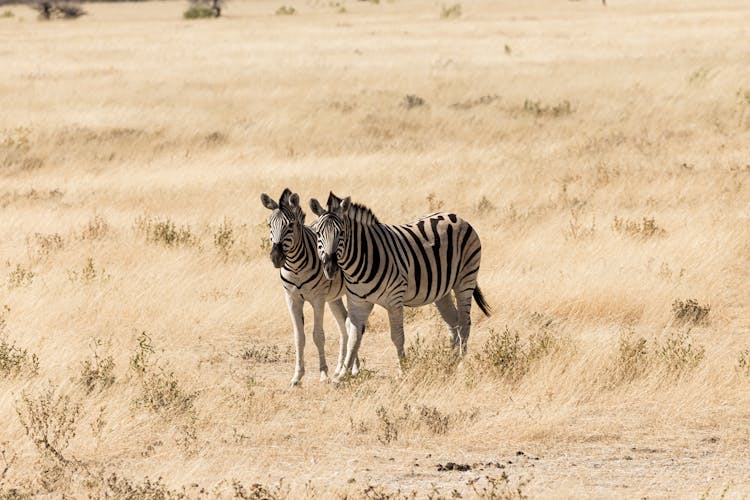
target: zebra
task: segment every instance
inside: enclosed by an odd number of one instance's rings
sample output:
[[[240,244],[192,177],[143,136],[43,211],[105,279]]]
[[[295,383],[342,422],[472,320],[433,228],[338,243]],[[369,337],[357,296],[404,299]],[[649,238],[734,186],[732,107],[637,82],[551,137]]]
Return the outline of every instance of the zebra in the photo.
[[[316,224],[317,248],[326,278],[335,279],[343,271],[347,291],[348,321],[348,347],[343,369],[333,380],[337,381],[345,376],[357,354],[368,317],[376,303],[388,311],[391,339],[395,345],[400,364],[404,359],[403,306],[423,306],[433,302],[450,330],[452,347],[461,355],[465,353],[471,325],[470,313],[472,297],[485,315],[489,316],[491,311],[477,283],[481,257],[481,245],[478,235],[471,225],[453,213],[436,213],[425,216],[412,223],[401,225],[388,225],[380,223],[370,209],[360,204],[352,203],[349,197],[342,199],[330,192],[326,209],[315,199],[310,200],[311,210],[319,217]],[[456,304],[451,295],[452,290],[455,294]]]
[[[326,301],[340,329],[340,344],[338,361],[334,376],[342,372],[347,343],[346,326],[347,312],[342,299],[344,292],[343,278],[340,272],[324,276],[321,264],[316,252],[316,235],[314,230],[304,224],[305,215],[299,204],[299,195],[286,188],[277,203],[266,193],[261,194],[261,201],[264,207],[272,211],[269,220],[271,248],[270,257],[274,266],[280,269],[280,278],[285,291],[287,304],[293,325],[296,354],[295,372],[289,385],[296,386],[304,374],[304,351],[305,341],[303,308],[305,300],[312,304],[314,316],[313,339],[318,351],[319,359],[320,380],[325,381],[328,377],[328,370],[324,348],[325,339],[323,327],[324,307]],[[359,361],[355,360],[353,371],[359,371]]]

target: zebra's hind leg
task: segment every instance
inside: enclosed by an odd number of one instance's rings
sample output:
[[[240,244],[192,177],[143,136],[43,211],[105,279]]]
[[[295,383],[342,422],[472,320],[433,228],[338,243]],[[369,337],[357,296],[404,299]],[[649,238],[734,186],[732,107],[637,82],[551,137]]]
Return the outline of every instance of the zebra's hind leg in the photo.
[[[435,306],[443,319],[446,322],[450,332],[451,340],[451,347],[456,351],[459,347],[460,343],[459,330],[458,313],[451,294],[450,292],[443,297],[435,302]]]
[[[304,348],[305,344],[304,323],[303,309],[304,301],[301,296],[288,294],[287,292],[286,298],[288,307],[292,321],[294,330],[294,336],[296,356],[296,360],[295,371],[290,383],[291,386],[296,386],[304,374]]]
[[[389,319],[391,340],[396,348],[400,368],[405,356],[404,349],[404,336],[403,313],[403,305],[398,305],[388,309],[388,315]]]
[[[320,380],[321,382],[327,380],[328,376],[327,372],[328,370],[325,353],[325,337],[323,323],[325,308],[325,302],[322,300],[313,303],[314,318],[313,339],[319,354],[319,362]]]
[[[347,350],[347,327],[346,322],[347,316],[347,312],[342,299],[338,298],[328,303],[330,309],[339,327],[340,337],[339,351],[337,363],[333,376],[337,377],[342,370],[344,364],[344,360]],[[358,364],[355,359],[355,365],[359,365]]]
[[[471,309],[473,288],[460,290],[455,290],[457,302],[458,323],[459,327],[458,331],[460,339],[459,352],[463,356],[467,350],[467,346],[471,328]]]

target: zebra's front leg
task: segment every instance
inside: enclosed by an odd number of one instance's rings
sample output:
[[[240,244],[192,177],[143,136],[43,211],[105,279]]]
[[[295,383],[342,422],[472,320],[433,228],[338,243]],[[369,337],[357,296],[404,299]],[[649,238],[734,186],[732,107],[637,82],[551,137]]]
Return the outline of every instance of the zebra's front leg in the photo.
[[[292,295],[287,293],[286,297],[288,307],[293,324],[296,359],[295,371],[289,386],[296,386],[304,375],[304,348],[305,344],[304,323],[303,309],[304,301],[299,295]]]
[[[323,322],[325,307],[325,301],[321,300],[320,301],[313,303],[314,318],[313,339],[318,351],[319,357],[319,361],[320,381],[322,382],[328,379],[327,369],[328,370],[325,353],[325,337],[324,333]]]
[[[340,334],[339,352],[338,356],[337,365],[333,375],[335,378],[339,375],[343,368],[347,349],[347,312],[342,299],[339,298],[328,303],[329,307],[331,310],[338,325]]]
[[[350,296],[348,301],[349,309],[349,316],[346,321],[348,333],[347,352],[343,368],[334,380],[336,382],[340,382],[353,367],[354,363],[358,358],[358,352],[362,337],[368,317],[373,308],[373,304],[365,302],[354,302]]]
[[[400,370],[405,357],[404,346],[405,341],[404,338],[403,313],[403,305],[399,305],[393,306],[388,309],[388,314],[389,318],[391,339],[396,349],[399,362],[399,368]]]

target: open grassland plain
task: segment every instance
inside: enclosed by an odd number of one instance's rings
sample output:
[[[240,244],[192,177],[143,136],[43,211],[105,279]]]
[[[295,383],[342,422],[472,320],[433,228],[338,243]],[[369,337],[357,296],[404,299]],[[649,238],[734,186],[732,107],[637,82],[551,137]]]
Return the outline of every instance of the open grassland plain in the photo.
[[[75,21],[38,22],[32,9],[9,5],[0,27],[0,496],[41,494],[127,497],[212,496],[349,498],[448,497],[745,497],[750,493],[750,58],[750,4],[725,1],[610,1],[466,1],[457,9],[430,1],[287,3],[294,15],[276,15],[279,2],[232,0],[218,19],[184,21],[182,2],[85,4],[88,15]],[[302,196],[326,199],[329,189],[370,206],[382,222],[401,223],[435,210],[452,210],[472,223],[484,243],[479,282],[495,314],[487,319],[475,308],[469,355],[458,365],[446,347],[448,335],[433,306],[406,312],[408,361],[400,375],[383,310],[376,309],[362,344],[365,371],[340,385],[318,383],[315,348],[307,341],[307,374],[300,389],[287,388],[293,369],[291,326],[277,272],[272,266],[261,191],[277,196],[288,185]],[[335,366],[337,325],[326,312],[328,365]]]

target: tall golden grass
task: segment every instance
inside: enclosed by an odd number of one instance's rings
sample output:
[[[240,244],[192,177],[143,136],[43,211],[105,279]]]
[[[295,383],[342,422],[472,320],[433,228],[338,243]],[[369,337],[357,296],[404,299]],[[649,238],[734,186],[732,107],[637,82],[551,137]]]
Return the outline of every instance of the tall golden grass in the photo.
[[[296,2],[294,16],[276,16],[277,2],[231,1],[220,19],[185,21],[182,2],[87,4],[88,16],[75,21],[37,22],[34,10],[16,5],[0,22],[0,483],[0,495],[143,496],[182,492],[189,496],[389,497],[399,494],[485,496],[599,497],[747,495],[750,490],[750,271],[750,77],[745,43],[750,6],[728,1],[647,2],[463,1],[459,16],[440,16],[445,7],[431,2]],[[382,221],[398,223],[437,209],[452,210],[471,222],[483,240],[483,260],[479,281],[496,314],[486,320],[476,311],[468,358],[458,366],[440,344],[448,335],[432,307],[407,313],[408,370],[399,375],[383,311],[375,311],[360,352],[367,368],[360,377],[335,387],[306,376],[300,389],[289,391],[291,327],[277,273],[268,260],[266,211],[258,201],[259,192],[279,193],[288,185],[305,199],[332,191],[369,205]],[[331,364],[337,349],[336,326],[328,314],[326,327]],[[471,470],[444,470],[451,461]],[[315,357],[308,342],[308,369]]]

